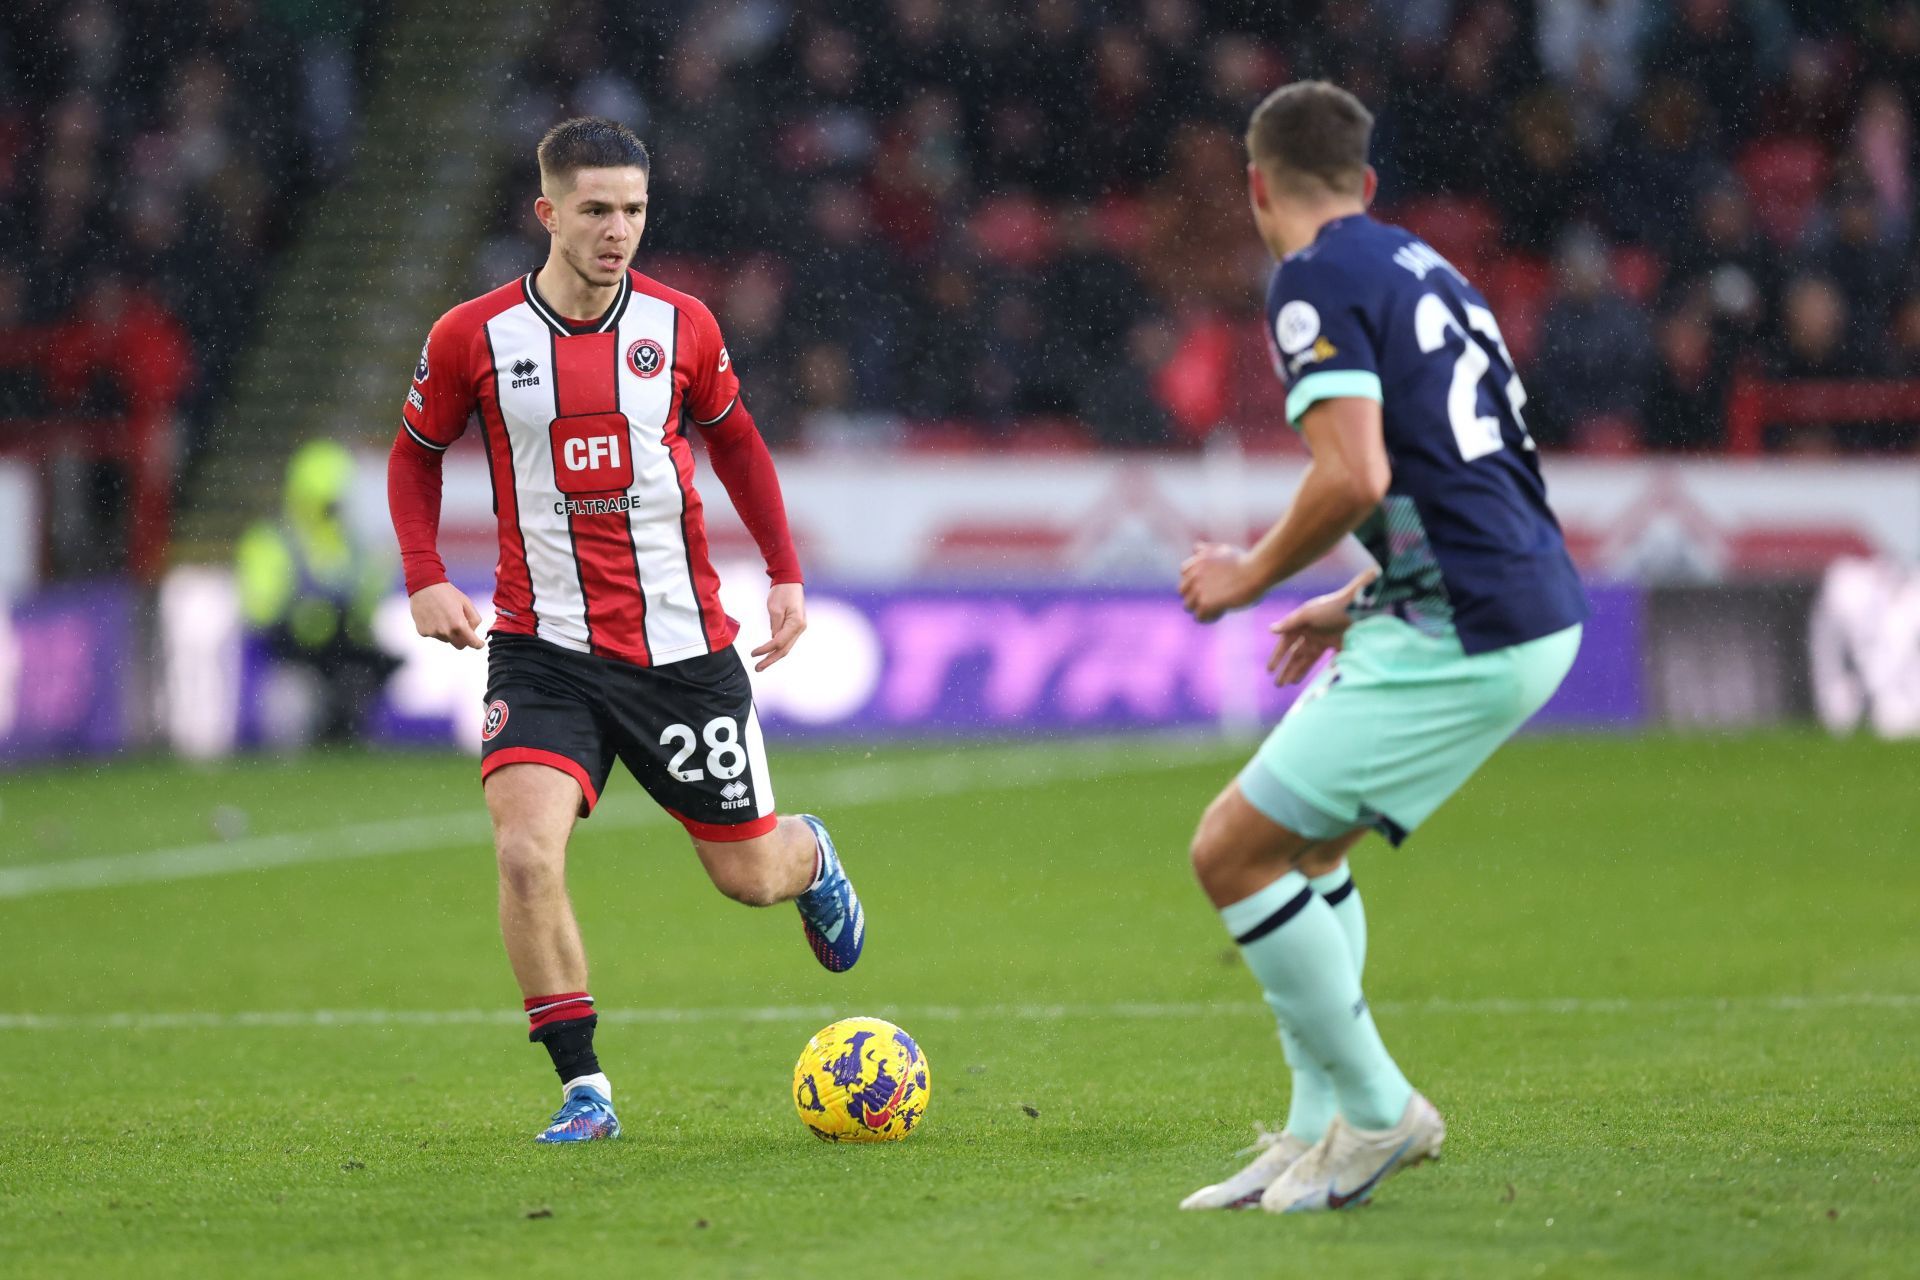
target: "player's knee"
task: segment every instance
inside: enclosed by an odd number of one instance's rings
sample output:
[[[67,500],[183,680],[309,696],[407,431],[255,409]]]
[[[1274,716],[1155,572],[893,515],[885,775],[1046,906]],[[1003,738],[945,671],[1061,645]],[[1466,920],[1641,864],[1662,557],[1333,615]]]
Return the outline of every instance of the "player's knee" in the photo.
[[[701,851],[712,882],[724,896],[748,906],[761,907],[774,905],[791,897],[786,890],[769,839],[761,838],[742,842],[709,845]]]
[[[731,868],[714,876],[714,883],[726,897],[748,906],[759,907],[771,906],[786,900],[788,896],[770,868],[754,865],[743,867]]]
[[[1334,872],[1344,863],[1347,849],[1351,843],[1349,839],[1342,837],[1317,843],[1308,848],[1295,864],[1296,869],[1310,878],[1317,878]]]
[[[497,864],[503,889],[514,897],[528,899],[542,896],[561,887],[564,879],[562,856],[527,833],[508,829],[499,832],[496,841]]]
[[[1211,888],[1231,860],[1232,848],[1211,808],[1202,818],[1194,833],[1189,845],[1189,858],[1195,876],[1203,887]]]
[[[787,896],[770,876],[736,876],[720,886],[722,892],[732,900],[753,907],[771,906],[786,900]]]

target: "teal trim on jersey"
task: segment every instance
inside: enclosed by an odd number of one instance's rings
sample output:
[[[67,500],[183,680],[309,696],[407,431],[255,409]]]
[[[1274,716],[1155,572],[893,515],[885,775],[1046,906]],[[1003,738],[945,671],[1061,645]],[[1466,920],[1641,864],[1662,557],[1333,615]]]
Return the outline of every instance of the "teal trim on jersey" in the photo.
[[[1286,411],[1289,424],[1296,425],[1307,409],[1320,400],[1342,397],[1354,397],[1383,402],[1382,384],[1377,373],[1363,370],[1335,370],[1311,373],[1294,385],[1287,398]]]
[[[1309,686],[1242,772],[1239,786],[1251,804],[1278,823],[1310,839],[1325,839],[1365,825],[1378,825],[1397,841],[1437,810],[1558,688],[1576,656],[1582,631],[1579,625],[1524,643],[1477,654],[1466,654],[1453,631],[1432,635],[1388,614],[1358,620],[1349,629],[1342,653]]]

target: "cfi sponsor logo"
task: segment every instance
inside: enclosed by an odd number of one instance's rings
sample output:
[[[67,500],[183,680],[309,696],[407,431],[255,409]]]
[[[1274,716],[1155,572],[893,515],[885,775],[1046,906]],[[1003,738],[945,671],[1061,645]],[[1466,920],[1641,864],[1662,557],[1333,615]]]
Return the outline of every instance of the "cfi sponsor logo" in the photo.
[[[626,353],[626,364],[638,377],[649,378],[657,375],[664,366],[664,348],[656,341],[649,338],[640,338],[630,345]]]
[[[424,400],[417,386],[408,388],[407,402],[415,411],[424,412]]]
[[[730,366],[730,354],[727,348],[723,347],[718,360],[717,368],[717,372],[726,372]]]
[[[430,336],[423,344],[416,367],[413,379],[415,383],[423,383],[429,379],[429,365],[428,354],[430,343]]]
[[[488,705],[483,723],[481,735],[482,741],[491,741],[500,733],[506,724],[509,716],[509,708],[503,700],[496,699]]]
[[[516,360],[511,367],[513,378],[511,382],[512,389],[518,389],[540,385],[540,379],[537,375],[539,364],[530,358],[523,357]]]

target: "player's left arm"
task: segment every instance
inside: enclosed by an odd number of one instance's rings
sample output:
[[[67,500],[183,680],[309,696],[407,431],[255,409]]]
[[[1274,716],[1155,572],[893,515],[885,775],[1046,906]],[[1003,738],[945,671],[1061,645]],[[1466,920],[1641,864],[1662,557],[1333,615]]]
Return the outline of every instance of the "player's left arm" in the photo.
[[[1226,611],[1251,605],[1272,588],[1318,561],[1364,521],[1386,494],[1391,478],[1379,401],[1359,396],[1342,396],[1314,401],[1298,420],[1313,457],[1287,511],[1250,551],[1219,544],[1200,543],[1182,567],[1180,588],[1184,606],[1201,622],[1215,621]]]
[[[706,443],[709,462],[764,557],[771,584],[768,596],[769,639],[751,651],[761,672],[788,654],[806,628],[803,576],[789,528],[778,476],[766,444],[741,396],[739,383],[713,317],[703,308],[695,316],[695,326],[703,346],[688,394],[688,413]]]

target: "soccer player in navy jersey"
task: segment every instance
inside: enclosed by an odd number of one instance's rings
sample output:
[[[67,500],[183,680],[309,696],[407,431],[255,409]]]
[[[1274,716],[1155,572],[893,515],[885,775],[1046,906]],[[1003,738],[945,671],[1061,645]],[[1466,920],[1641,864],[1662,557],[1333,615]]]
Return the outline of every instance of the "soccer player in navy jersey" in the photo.
[[[565,884],[566,849],[575,821],[590,816],[617,760],[684,829],[716,888],[750,906],[795,901],[815,958],[835,973],[853,967],[864,946],[865,912],[818,817],[778,814],[753,695],[708,552],[689,439],[696,434],[767,563],[770,639],[753,651],[761,671],[785,656],[806,626],[802,577],[773,463],[749,412],[716,319],[704,304],[633,269],[632,260],[647,219],[650,161],[641,140],[616,121],[586,117],[557,124],[538,145],[541,192],[533,207],[551,239],[545,265],[448,311],[432,328],[413,375],[389,461],[389,500],[417,631],[460,648],[482,648],[479,611],[448,579],[436,549],[443,454],[469,427],[479,432],[490,466],[499,538],[480,771],[498,853],[500,927],[534,1039],[545,1046],[563,1086],[562,1106],[538,1137],[548,1143],[617,1137],[611,1085],[596,1056],[586,957]]]
[[[1250,204],[1260,236],[1277,262],[1267,297],[1267,334],[1290,421],[1304,436],[1312,459],[1289,509],[1251,550],[1202,544],[1181,569],[1183,603],[1202,623],[1251,604],[1355,534],[1378,566],[1284,618],[1269,666],[1281,684],[1301,679],[1328,652],[1337,654],[1201,819],[1190,850],[1197,876],[1275,1012],[1293,1083],[1288,1121],[1245,1169],[1186,1198],[1183,1209],[1260,1206],[1274,1212],[1331,1210],[1366,1201],[1383,1178],[1439,1153],[1446,1131],[1438,1110],[1408,1082],[1386,1049],[1361,990],[1367,926],[1345,855],[1368,829],[1399,845],[1554,693],[1575,659],[1587,603],[1546,498],[1535,448],[1522,417],[1525,395],[1493,314],[1474,286],[1418,237],[1367,216],[1378,181],[1366,158],[1373,118],[1354,96],[1327,82],[1299,82],[1272,93],[1253,114],[1248,132]]]

